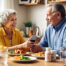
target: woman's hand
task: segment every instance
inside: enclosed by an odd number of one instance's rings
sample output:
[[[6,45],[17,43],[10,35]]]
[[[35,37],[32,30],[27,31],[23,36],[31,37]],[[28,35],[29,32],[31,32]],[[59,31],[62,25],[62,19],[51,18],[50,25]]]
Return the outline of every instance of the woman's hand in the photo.
[[[31,52],[38,52],[43,51],[43,49],[40,45],[36,44],[33,43],[35,42],[31,42],[29,38],[27,41],[19,45],[13,46],[14,47],[9,47],[9,50],[19,49],[24,48],[22,49],[29,48],[27,49]]]
[[[24,47],[29,48],[29,51],[32,52],[36,53],[37,52],[43,51],[43,49],[40,45],[36,44],[33,43],[35,42],[31,42],[30,39],[30,38],[24,43]]]

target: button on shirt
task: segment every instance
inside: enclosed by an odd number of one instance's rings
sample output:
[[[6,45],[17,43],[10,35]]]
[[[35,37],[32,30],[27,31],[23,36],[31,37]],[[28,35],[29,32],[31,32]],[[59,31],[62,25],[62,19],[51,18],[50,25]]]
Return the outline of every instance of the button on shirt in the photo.
[[[41,40],[39,44],[43,47],[49,47],[53,50],[56,50],[57,53],[59,53],[60,46],[61,48],[62,46],[66,47],[66,18],[64,18],[60,23],[60,24],[54,27],[50,25],[49,25],[44,34],[44,35]]]

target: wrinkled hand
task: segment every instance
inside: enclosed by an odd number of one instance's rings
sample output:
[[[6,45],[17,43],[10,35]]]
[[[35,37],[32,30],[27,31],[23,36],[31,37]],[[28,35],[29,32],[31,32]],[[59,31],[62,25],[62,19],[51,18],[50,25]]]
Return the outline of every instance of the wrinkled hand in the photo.
[[[30,44],[29,48],[30,46],[30,52],[34,52],[34,53],[43,51],[43,48],[41,46],[34,44]]]
[[[29,47],[30,52],[34,52],[34,53],[43,51],[43,49],[40,45],[36,44],[33,43],[35,42],[31,42],[29,38],[26,42],[28,49]]]
[[[34,42],[31,42],[29,38],[27,41],[22,44],[22,47],[28,48],[27,47],[29,48],[31,44],[34,44]]]

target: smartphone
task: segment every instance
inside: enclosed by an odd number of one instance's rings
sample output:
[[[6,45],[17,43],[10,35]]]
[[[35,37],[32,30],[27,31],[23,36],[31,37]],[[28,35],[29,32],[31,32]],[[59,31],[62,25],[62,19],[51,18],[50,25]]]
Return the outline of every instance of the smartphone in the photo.
[[[37,37],[36,35],[32,35],[31,39],[29,40],[32,42],[36,42],[34,41],[38,38]]]

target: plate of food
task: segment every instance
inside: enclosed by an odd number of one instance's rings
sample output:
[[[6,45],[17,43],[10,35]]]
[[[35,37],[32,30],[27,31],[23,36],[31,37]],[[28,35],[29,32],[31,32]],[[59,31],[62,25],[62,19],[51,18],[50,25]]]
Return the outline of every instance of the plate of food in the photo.
[[[34,58],[36,57],[26,56],[21,55],[19,56],[10,57],[9,60],[11,60],[15,62],[34,62],[38,59]]]
[[[34,57],[35,57],[39,59],[44,59],[45,57],[45,52],[37,52],[39,53],[34,53],[30,55]],[[59,57],[58,53],[57,55],[56,53],[56,59],[60,58]]]
[[[44,59],[45,55],[45,53],[43,52],[37,52],[39,53],[35,53],[30,56],[32,56],[40,59]]]
[[[26,49],[18,49],[14,50],[11,50],[7,53],[11,56],[15,56],[24,55],[26,54]]]
[[[8,55],[13,56],[18,56],[21,55],[14,52],[16,51],[12,50],[8,52]]]
[[[7,53],[11,56],[17,56],[22,55],[27,56],[31,56],[32,52],[26,52],[25,50],[17,49],[16,50],[12,50]]]

